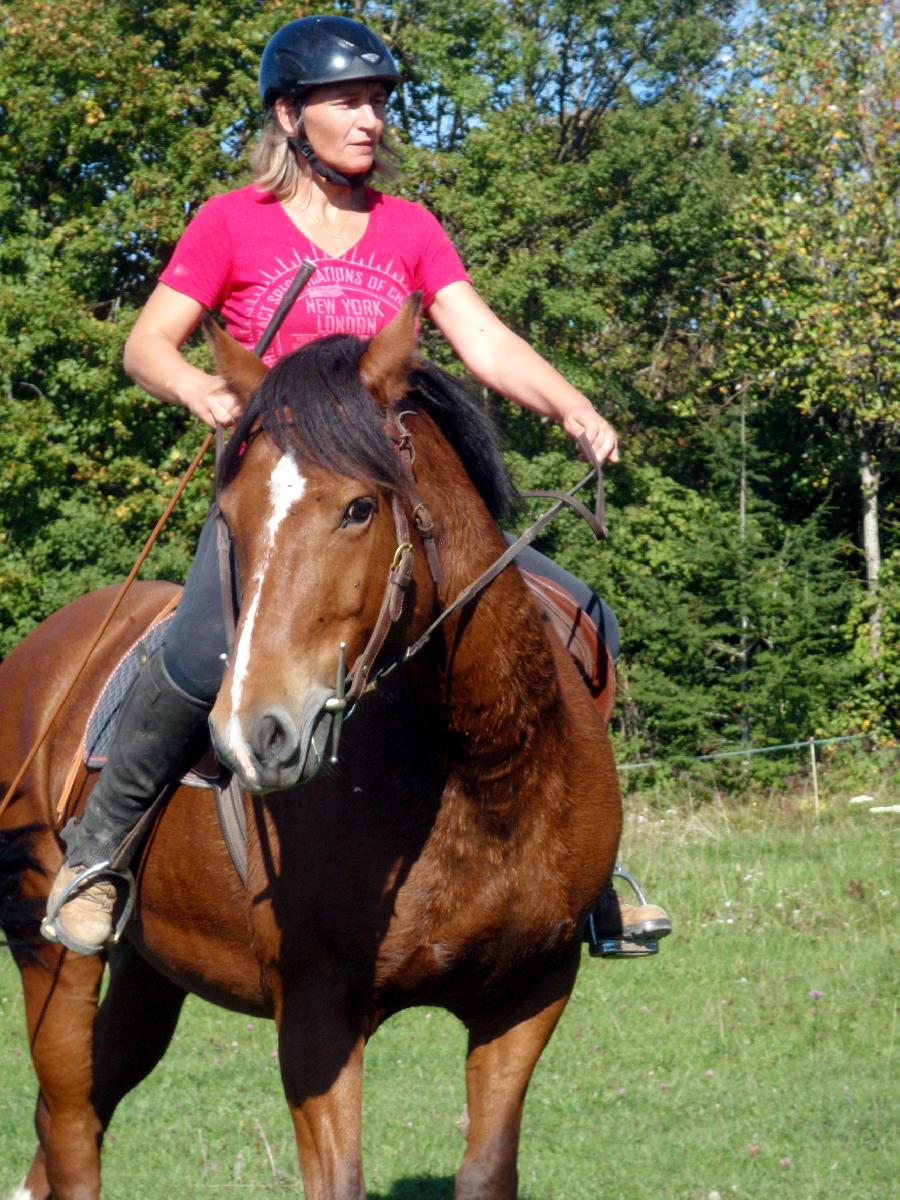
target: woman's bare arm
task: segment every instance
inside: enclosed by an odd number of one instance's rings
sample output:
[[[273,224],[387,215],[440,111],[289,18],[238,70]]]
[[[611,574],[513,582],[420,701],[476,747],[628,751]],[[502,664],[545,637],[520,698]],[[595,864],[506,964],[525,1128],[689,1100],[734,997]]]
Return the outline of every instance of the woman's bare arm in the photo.
[[[221,376],[210,374],[188,363],[180,353],[180,348],[199,322],[204,306],[160,282],[156,287],[141,312],[126,342],[124,352],[124,368],[134,381],[156,398],[183,406],[209,426],[232,424],[240,414],[240,405]]]

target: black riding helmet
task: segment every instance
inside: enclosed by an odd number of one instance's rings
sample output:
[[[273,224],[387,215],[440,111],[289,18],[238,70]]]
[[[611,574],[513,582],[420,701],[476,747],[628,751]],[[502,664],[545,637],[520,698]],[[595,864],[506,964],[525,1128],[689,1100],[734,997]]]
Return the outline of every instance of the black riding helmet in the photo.
[[[390,51],[379,39],[361,24],[348,18],[329,16],[313,16],[295,20],[282,27],[272,36],[262,55],[259,74],[259,92],[265,108],[269,110],[280,95],[301,104],[305,91],[320,85],[365,79],[382,80],[389,92],[402,80]],[[318,173],[330,181],[344,186],[357,187],[365,183],[369,173],[361,176],[345,176],[320,162],[302,133],[292,143]]]

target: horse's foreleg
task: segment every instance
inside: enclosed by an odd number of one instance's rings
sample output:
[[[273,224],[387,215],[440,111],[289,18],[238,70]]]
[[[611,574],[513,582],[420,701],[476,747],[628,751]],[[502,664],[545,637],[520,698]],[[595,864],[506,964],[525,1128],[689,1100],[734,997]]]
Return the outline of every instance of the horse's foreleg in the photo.
[[[296,996],[284,1003],[278,1017],[279,1052],[283,1084],[293,1120],[306,1200],[365,1200],[361,1155],[361,1109],[364,1042],[359,1025],[348,1018],[348,999],[342,986],[326,984],[313,995]]]
[[[147,963],[129,943],[123,942],[116,949],[110,961],[110,982],[94,1024],[92,1102],[103,1129],[107,1127],[117,1105],[124,1095],[144,1079],[161,1059],[172,1038],[186,993],[163,976]]]
[[[25,964],[22,969],[27,1025],[32,1058],[41,1090],[36,1113],[36,1124],[41,1146],[26,1180],[28,1191],[38,1200],[50,1190],[55,1200],[96,1200],[100,1193],[99,1145],[100,1125],[90,1101],[92,1077],[91,1039],[103,964],[102,959],[79,957],[60,948],[41,947],[38,961]]]
[[[39,1143],[30,1168],[20,1188],[14,1192],[10,1200],[52,1200],[49,1182],[46,1169],[46,1158],[42,1147]],[[41,1122],[44,1118],[45,1108],[43,1100],[39,1093],[35,1115],[36,1128],[40,1128]]]
[[[517,1159],[520,1129],[527,1087],[536,1064],[566,1004],[577,969],[577,959],[564,970],[542,981],[540,988],[524,996],[512,1012],[507,1011],[501,1020],[496,1017],[468,1020],[469,1046],[466,1068],[467,1112],[467,1149],[456,1177],[455,1200],[515,1200],[517,1193]]]

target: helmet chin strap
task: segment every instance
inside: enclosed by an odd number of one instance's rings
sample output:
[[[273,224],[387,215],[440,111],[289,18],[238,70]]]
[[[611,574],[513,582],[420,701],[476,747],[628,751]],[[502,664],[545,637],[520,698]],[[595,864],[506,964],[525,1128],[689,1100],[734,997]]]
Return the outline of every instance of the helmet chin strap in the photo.
[[[310,143],[302,138],[289,139],[290,143],[306,160],[312,169],[329,182],[337,185],[355,190],[365,186],[372,174],[372,169],[352,175],[345,175],[328,166],[320,161]]]

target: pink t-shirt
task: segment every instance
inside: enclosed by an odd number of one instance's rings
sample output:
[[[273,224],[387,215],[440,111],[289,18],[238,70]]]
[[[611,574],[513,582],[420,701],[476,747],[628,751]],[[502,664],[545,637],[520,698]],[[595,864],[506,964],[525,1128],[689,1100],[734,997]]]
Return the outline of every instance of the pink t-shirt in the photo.
[[[254,348],[304,258],[313,261],[318,268],[293,306],[264,357],[267,364],[317,338],[333,333],[349,333],[369,338],[392,319],[412,291],[421,290],[426,311],[441,288],[453,282],[470,280],[454,247],[436,218],[420,205],[368,189],[370,212],[365,233],[351,249],[337,257],[312,242],[297,228],[275,197],[251,185],[208,199],[188,225],[160,279],[165,284],[223,315],[229,333],[248,349]]]

